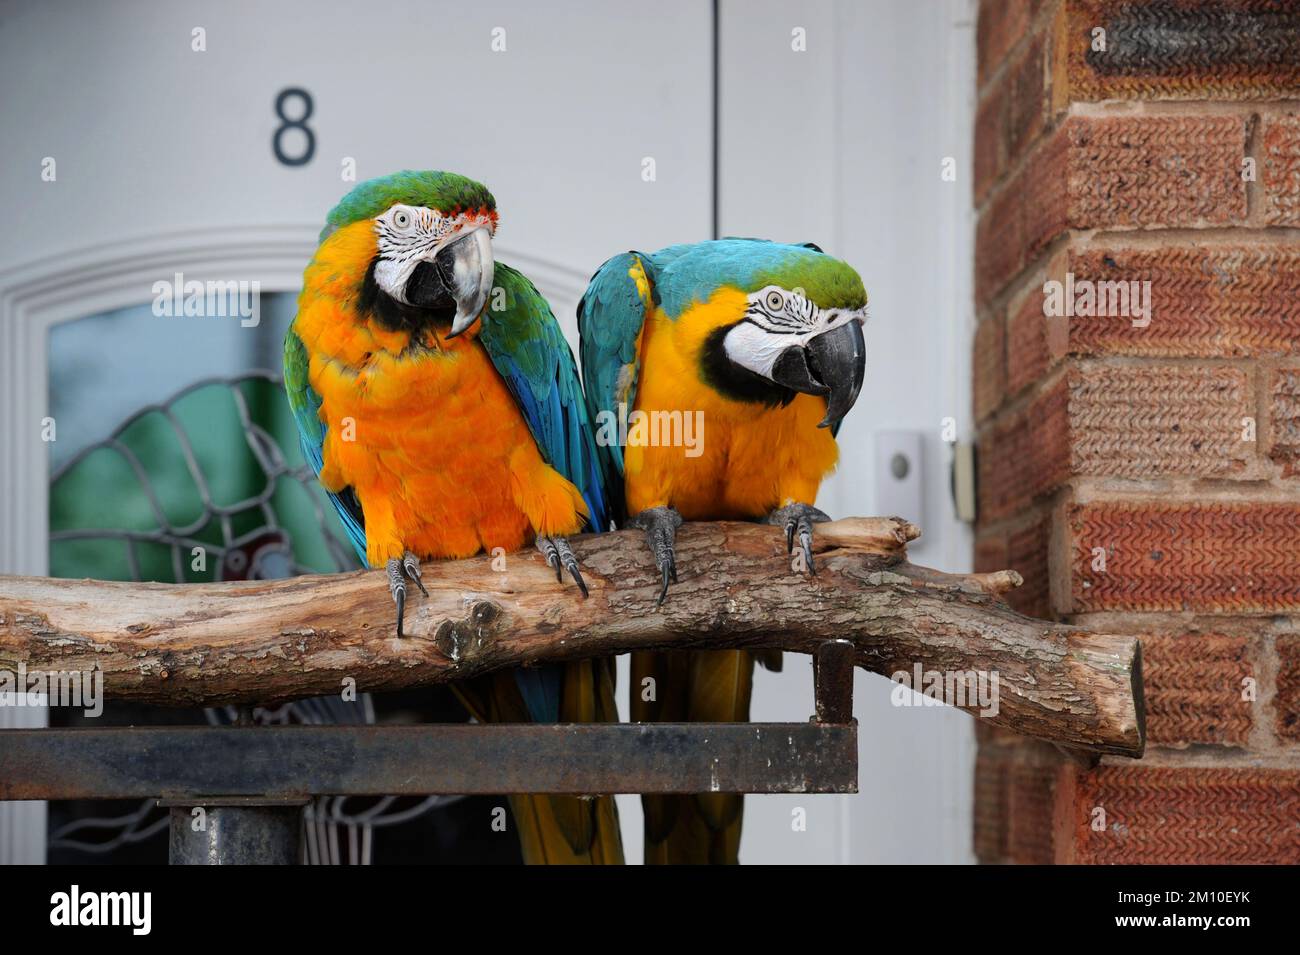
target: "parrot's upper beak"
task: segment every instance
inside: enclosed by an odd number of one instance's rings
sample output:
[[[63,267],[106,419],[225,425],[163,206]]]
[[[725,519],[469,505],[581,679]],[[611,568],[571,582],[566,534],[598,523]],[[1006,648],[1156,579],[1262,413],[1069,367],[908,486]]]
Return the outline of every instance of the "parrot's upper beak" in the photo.
[[[449,337],[459,335],[474,324],[484,309],[494,279],[494,263],[489,230],[485,225],[474,227],[453,238],[439,249],[432,259],[421,262],[412,272],[404,291],[405,300],[415,306],[447,312],[454,310]]]
[[[455,337],[470,327],[479,317],[483,310],[492,286],[494,275],[494,261],[489,230],[484,226],[479,226],[446,247],[439,255],[440,260],[448,256],[450,260],[450,285],[456,304],[456,311],[448,337]]]
[[[861,389],[865,374],[865,346],[861,323],[857,320],[850,321],[810,339],[804,345],[787,347],[778,357],[771,371],[771,379],[797,392],[827,396],[827,411],[819,426],[825,428],[834,425],[852,408]]]

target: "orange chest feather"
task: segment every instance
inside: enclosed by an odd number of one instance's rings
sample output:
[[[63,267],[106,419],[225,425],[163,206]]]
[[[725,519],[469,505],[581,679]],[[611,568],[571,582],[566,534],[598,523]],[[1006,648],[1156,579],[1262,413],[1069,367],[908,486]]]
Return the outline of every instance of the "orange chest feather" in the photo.
[[[820,481],[834,468],[839,454],[832,434],[816,426],[826,411],[825,399],[799,394],[788,406],[772,408],[725,398],[700,378],[698,357],[709,316],[702,321],[668,321],[657,308],[647,320],[642,345],[636,409],[646,415],[642,444],[634,447],[632,431],[625,452],[625,483],[630,511],[668,503],[677,508],[687,520],[755,518],[789,502],[814,503]],[[695,307],[697,313],[716,306],[711,303]]]
[[[511,395],[481,345],[467,338],[453,340],[442,350],[413,350],[396,354],[383,350],[357,355],[352,341],[336,348],[359,362],[354,365],[310,346],[310,382],[322,399],[321,415],[327,426],[321,481],[330,490],[352,486],[363,507],[372,563],[406,548],[423,557],[462,557],[499,546],[513,551],[527,542],[528,520],[516,502],[512,466],[521,448],[535,449],[533,438]],[[346,335],[351,330],[334,325],[329,334]]]

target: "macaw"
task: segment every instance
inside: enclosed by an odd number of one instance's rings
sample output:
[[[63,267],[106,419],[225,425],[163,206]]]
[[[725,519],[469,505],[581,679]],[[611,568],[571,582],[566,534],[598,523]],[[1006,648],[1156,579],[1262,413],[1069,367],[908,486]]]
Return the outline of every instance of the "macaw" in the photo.
[[[483,185],[455,173],[407,170],[359,184],[331,212],[305,279],[284,351],[285,385],[304,451],[360,557],[370,567],[383,568],[396,609],[396,636],[402,638],[408,579],[427,595],[419,567],[422,560],[465,558],[500,547],[510,553],[534,541],[561,582],[566,572],[584,598],[588,591],[567,535],[608,529],[608,504],[574,358],[546,301],[525,276],[492,256],[498,217],[494,198]],[[616,721],[612,669],[606,660],[495,673],[453,688],[479,721]],[[613,799],[517,796],[510,801],[526,862],[621,862],[621,846]]]
[[[674,544],[682,520],[749,519],[782,526],[793,565],[812,574],[812,524],[830,519],[814,505],[820,482],[837,464],[836,431],[855,401],[864,381],[866,292],[857,272],[814,246],[734,238],[668,247],[650,255],[632,251],[610,259],[595,274],[579,306],[580,356],[589,410],[598,427],[598,442],[617,523],[643,530],[661,578],[660,603],[678,577]],[[631,717],[634,721],[743,721],[748,719],[754,658],[746,651],[677,651],[632,654]],[[735,793],[644,797],[646,862],[677,863],[736,863],[744,801]],[[698,414],[704,429],[691,453],[653,433],[654,421],[674,421],[674,415]],[[641,441],[633,424],[625,447],[601,432],[607,422],[632,420],[643,412]],[[763,664],[779,669],[780,653],[759,655]]]

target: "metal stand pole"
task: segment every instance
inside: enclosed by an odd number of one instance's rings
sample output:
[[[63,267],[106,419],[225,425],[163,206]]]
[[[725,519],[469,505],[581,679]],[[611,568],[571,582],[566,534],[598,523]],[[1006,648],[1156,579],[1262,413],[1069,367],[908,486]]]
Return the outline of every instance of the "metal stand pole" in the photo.
[[[815,722],[827,724],[850,724],[854,722],[852,714],[854,681],[854,645],[845,639],[827,641],[817,648],[814,657]]]
[[[170,806],[169,865],[290,865],[299,863],[303,800],[288,802],[280,800],[230,799],[208,801],[196,807],[192,799],[183,804],[167,800],[160,801],[160,805]]]

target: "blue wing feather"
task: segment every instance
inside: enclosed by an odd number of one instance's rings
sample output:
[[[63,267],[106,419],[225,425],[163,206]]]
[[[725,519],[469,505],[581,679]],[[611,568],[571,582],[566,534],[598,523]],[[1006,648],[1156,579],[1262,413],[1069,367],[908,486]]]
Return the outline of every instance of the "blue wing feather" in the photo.
[[[573,355],[547,302],[525,276],[500,262],[495,265],[494,294],[500,288],[505,307],[486,313],[478,338],[516,401],[545,461],[578,487],[588,508],[591,529],[598,532],[609,529],[611,510],[594,435]],[[515,681],[534,720],[554,722],[558,719],[563,667],[553,665],[514,670]]]
[[[299,434],[300,444],[305,459],[318,479],[323,466],[323,448],[327,428],[318,415],[322,400],[310,385],[308,377],[309,359],[302,341],[291,327],[286,336],[284,351],[284,385]],[[339,493],[325,492],[339,517],[349,542],[357,553],[363,565],[367,563],[364,518],[360,504],[349,487]]]
[[[596,442],[573,355],[546,301],[526,277],[503,263],[497,263],[493,285],[504,294],[504,307],[487,313],[478,338],[516,401],[545,461],[578,487],[589,509],[591,529],[599,532],[609,529],[610,507],[598,459]]]
[[[620,403],[630,412],[635,404],[640,365],[638,347],[646,315],[646,301],[633,276],[639,268],[646,276],[649,295],[654,296],[654,261],[643,253],[629,252],[611,258],[595,273],[578,308],[580,351],[588,412],[594,421],[604,414],[617,421]],[[621,447],[614,441],[599,445],[598,451],[616,522],[626,518],[623,491],[624,460]]]

